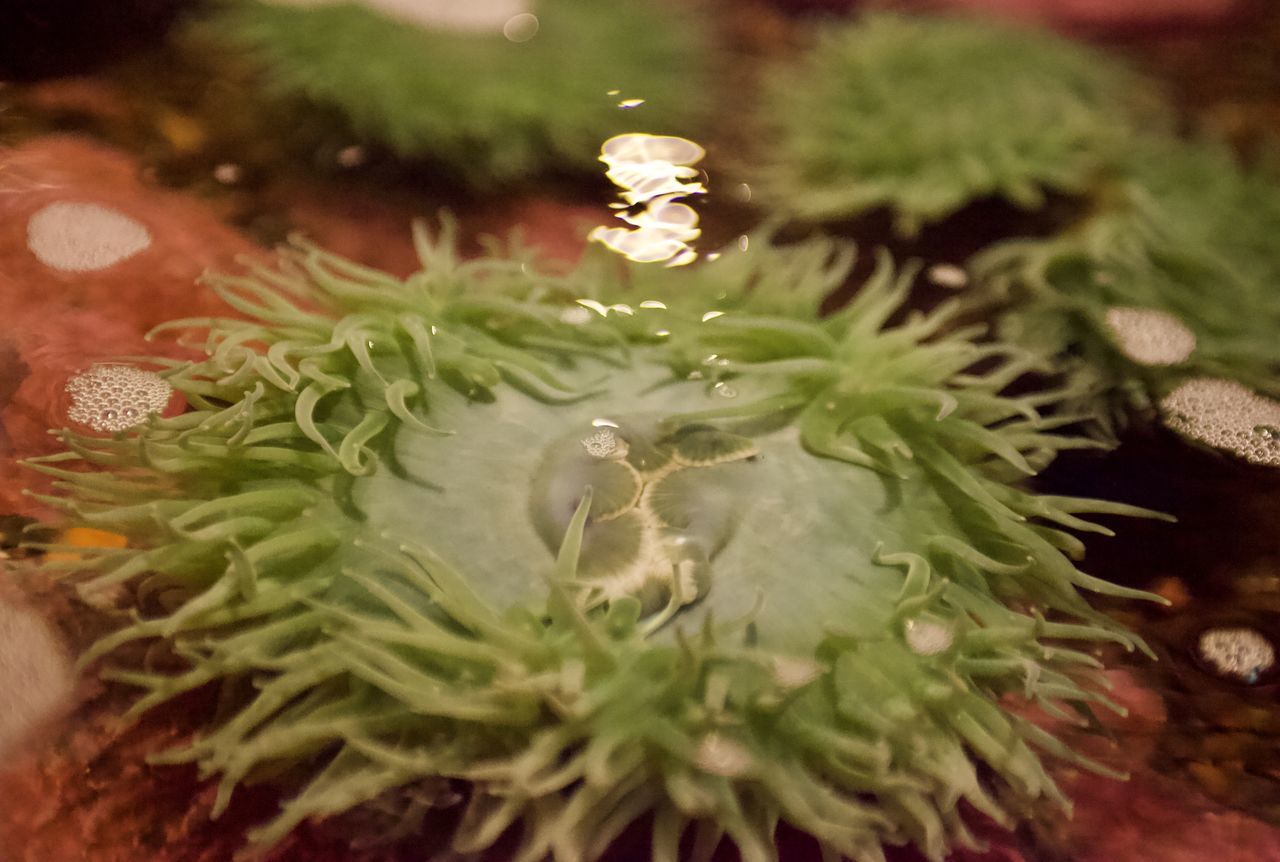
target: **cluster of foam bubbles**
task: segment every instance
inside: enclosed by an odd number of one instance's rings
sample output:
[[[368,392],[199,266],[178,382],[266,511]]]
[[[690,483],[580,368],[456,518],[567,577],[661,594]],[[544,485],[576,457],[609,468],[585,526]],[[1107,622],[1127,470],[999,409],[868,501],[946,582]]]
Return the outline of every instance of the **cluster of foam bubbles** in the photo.
[[[1173,430],[1217,448],[1228,450],[1252,463],[1269,466],[1280,466],[1280,402],[1258,395],[1238,382],[1214,378],[1195,378],[1180,384],[1161,401],[1165,424]]]
[[[1139,364],[1151,366],[1175,365],[1187,360],[1195,350],[1197,341],[1194,333],[1174,315],[1158,309],[1127,307],[1114,307],[1106,310],[1105,321],[1119,349],[1126,357]]]
[[[152,239],[146,227],[116,210],[93,203],[60,201],[46,205],[29,218],[27,226],[28,248],[45,266],[67,272],[86,272],[104,269],[133,256],[150,247]]]
[[[67,412],[70,420],[99,432],[114,432],[123,431],[140,424],[151,414],[163,411],[172,396],[172,386],[157,374],[126,365],[112,364],[99,364],[69,380],[65,387],[73,402]]]
[[[1269,640],[1255,629],[1244,627],[1210,629],[1201,634],[1198,643],[1199,656],[1221,675],[1234,678],[1252,684],[1275,665],[1275,649]]]

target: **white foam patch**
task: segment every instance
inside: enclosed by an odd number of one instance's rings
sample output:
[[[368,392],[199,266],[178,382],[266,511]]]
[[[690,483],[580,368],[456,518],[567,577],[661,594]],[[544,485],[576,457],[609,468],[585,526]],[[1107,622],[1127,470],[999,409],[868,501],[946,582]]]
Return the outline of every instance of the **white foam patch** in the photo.
[[[509,23],[521,16],[529,16],[511,24],[522,32],[528,29],[526,23],[532,12],[533,0],[356,0],[357,4],[391,19],[426,29],[454,31],[466,33],[505,33]],[[346,0],[267,0],[275,6],[310,7],[338,5]]]
[[[1182,383],[1162,399],[1163,422],[1172,429],[1216,448],[1227,450],[1251,463],[1280,468],[1280,402],[1257,394],[1243,385],[1234,381],[1214,378],[1193,378]]]
[[[125,365],[94,365],[89,371],[73,376],[64,387],[73,400],[67,415],[70,420],[100,432],[120,432],[142,424],[151,414],[163,412],[172,395],[172,386],[156,373]]]
[[[0,603],[0,754],[12,749],[51,715],[70,697],[72,686],[69,666],[65,653],[44,623],[32,614]]]
[[[93,203],[75,202],[55,202],[42,208],[31,216],[27,224],[28,247],[40,261],[51,268],[68,272],[86,272],[104,269],[131,257],[148,248],[153,240],[145,226],[116,210]]]
[[[1149,366],[1162,366],[1178,364],[1187,360],[1195,350],[1197,341],[1195,334],[1176,316],[1158,309],[1126,307],[1114,307],[1106,310],[1105,321],[1121,352],[1134,362]]]
[[[1252,629],[1240,627],[1208,630],[1201,635],[1198,645],[1202,657],[1222,675],[1236,677],[1251,683],[1275,665],[1276,656],[1274,647],[1263,635]]]

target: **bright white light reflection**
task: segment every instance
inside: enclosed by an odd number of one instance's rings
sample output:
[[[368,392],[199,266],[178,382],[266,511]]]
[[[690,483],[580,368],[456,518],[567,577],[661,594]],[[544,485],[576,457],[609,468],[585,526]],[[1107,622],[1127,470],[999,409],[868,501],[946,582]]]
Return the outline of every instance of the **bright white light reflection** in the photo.
[[[704,148],[692,141],[680,137],[630,133],[609,138],[602,146],[600,159],[609,167],[605,175],[623,191],[618,192],[625,204],[611,204],[613,208],[623,210],[617,217],[635,229],[596,227],[588,237],[637,263],[665,262],[668,267],[685,265],[694,261],[698,254],[689,244],[701,235],[698,213],[679,199],[706,192],[702,182],[689,182],[703,173],[692,167],[705,156]],[[628,101],[638,104],[644,100],[627,100],[620,104],[626,108]]]
[[[706,312],[701,318],[701,322],[707,322],[724,315],[725,312],[716,310]]]

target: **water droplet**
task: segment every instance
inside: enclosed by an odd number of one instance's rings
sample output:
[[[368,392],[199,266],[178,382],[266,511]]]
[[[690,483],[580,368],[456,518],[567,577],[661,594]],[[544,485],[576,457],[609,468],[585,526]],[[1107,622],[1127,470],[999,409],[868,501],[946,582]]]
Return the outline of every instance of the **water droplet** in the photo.
[[[629,109],[640,106],[645,103],[644,99],[631,98],[633,99],[624,99],[618,103],[618,107],[624,109]]]
[[[725,312],[716,310],[706,312],[702,315],[701,320],[704,323],[719,317],[724,316]]]
[[[539,20],[535,14],[525,12],[513,16],[507,20],[503,26],[503,34],[509,40],[516,43],[526,42],[535,37],[539,29]]]
[[[732,398],[736,397],[738,393],[736,389],[730,385],[724,382],[715,383],[714,389],[719,396],[726,398]]]

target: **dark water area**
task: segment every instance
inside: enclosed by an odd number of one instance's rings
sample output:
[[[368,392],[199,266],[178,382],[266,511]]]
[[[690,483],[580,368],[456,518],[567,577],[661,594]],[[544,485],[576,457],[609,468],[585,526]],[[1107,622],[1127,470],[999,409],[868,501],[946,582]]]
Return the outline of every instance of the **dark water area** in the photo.
[[[146,216],[166,254],[153,269],[126,259],[74,300],[57,293],[64,281],[32,262],[24,236],[0,237],[0,562],[17,572],[0,600],[17,595],[52,619],[74,652],[103,633],[86,603],[23,568],[22,529],[50,512],[23,489],[46,493],[54,486],[18,468],[17,460],[54,451],[47,429],[66,424],[65,379],[88,364],[151,350],[142,333],[169,318],[217,314],[218,303],[190,286],[201,271],[259,255],[297,231],[354,260],[404,277],[417,266],[407,224],[445,208],[457,217],[465,251],[479,252],[483,236],[519,229],[549,258],[576,261],[588,229],[609,216],[610,185],[601,177],[567,170],[509,188],[475,192],[429,160],[404,159],[297,105],[262,107],[251,81],[235,68],[210,84],[207,69],[220,58],[193,53],[172,29],[186,5],[173,0],[5,3],[0,16],[0,218],[17,219],[66,190]],[[1080,744],[1134,774],[1127,786],[1064,768],[1060,782],[1077,801],[1074,822],[1037,810],[1012,834],[981,822],[990,852],[958,851],[948,862],[1194,862],[1278,862],[1280,858],[1280,677],[1271,669],[1248,681],[1207,667],[1196,646],[1213,629],[1252,629],[1280,645],[1280,472],[1190,444],[1170,432],[1134,424],[1111,452],[1066,452],[1034,481],[1041,492],[1114,500],[1163,512],[1177,522],[1100,516],[1115,537],[1088,536],[1087,572],[1162,597],[1168,605],[1101,599],[1096,604],[1143,635],[1159,661],[1105,647],[1108,674],[1129,714],[1092,727]],[[0,862],[72,862],[91,837],[105,862],[145,856],[166,862],[219,862],[230,857],[242,831],[277,797],[261,786],[239,794],[222,821],[206,820],[213,788],[190,769],[149,769],[141,758],[191,733],[196,716],[217,709],[217,697],[206,690],[126,731],[119,745],[106,746],[129,699],[111,685],[84,682],[59,756],[32,765],[29,758],[0,787]],[[1087,31],[1095,42],[1126,57],[1172,92],[1187,128],[1205,128],[1228,140],[1247,160],[1260,161],[1280,137],[1280,4],[1245,4],[1218,23]],[[871,272],[874,248],[887,247],[897,258],[957,266],[998,238],[1051,235],[1081,217],[1081,203],[1054,195],[1032,214],[997,200],[982,200],[904,240],[883,211],[832,224],[791,223],[778,228],[784,242],[824,231],[856,241],[860,258],[847,284],[827,301],[829,310],[843,305]],[[846,12],[847,2],[711,3],[732,46],[736,80],[754,87],[762,59],[794,51],[798,22]],[[365,812],[307,826],[268,857],[274,862],[422,859],[439,848],[423,835],[392,848],[352,849],[349,831],[370,831]],[[712,192],[699,208],[707,248],[730,244],[768,218],[748,197],[714,193],[718,166],[733,163],[741,130],[731,113],[706,142]],[[648,859],[645,823],[626,831],[608,860]],[[811,839],[784,829],[778,842],[785,862],[820,858]],[[928,309],[955,295],[955,290],[921,275],[911,308]],[[915,851],[893,849],[889,862],[917,862]]]

